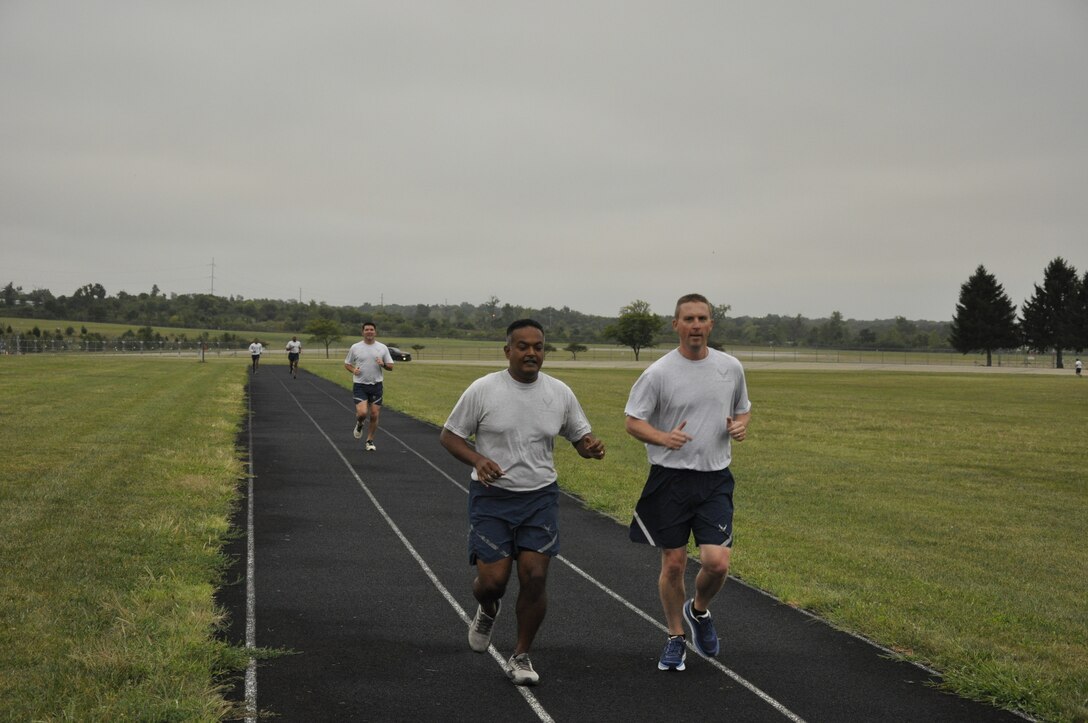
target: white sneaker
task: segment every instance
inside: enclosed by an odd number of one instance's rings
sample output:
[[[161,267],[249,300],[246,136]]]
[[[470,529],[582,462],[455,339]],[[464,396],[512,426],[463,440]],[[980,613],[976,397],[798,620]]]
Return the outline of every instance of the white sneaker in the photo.
[[[363,421],[358,421],[353,430],[353,435],[356,440],[362,438],[363,426]]]
[[[515,685],[536,685],[539,681],[539,675],[533,668],[528,653],[523,653],[519,655],[511,656],[507,663],[507,675]]]
[[[376,447],[375,443],[371,440],[367,440],[365,447],[365,451],[375,451]]]
[[[482,611],[482,607],[478,606],[475,616],[469,625],[468,630],[468,639],[470,647],[473,651],[482,653],[486,651],[490,645],[490,641],[493,625],[501,607],[501,600],[496,610],[495,617],[489,616]]]

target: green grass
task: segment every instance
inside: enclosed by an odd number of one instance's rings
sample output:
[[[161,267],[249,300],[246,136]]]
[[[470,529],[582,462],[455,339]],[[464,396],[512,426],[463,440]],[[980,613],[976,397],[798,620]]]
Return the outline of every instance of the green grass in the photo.
[[[1088,713],[1088,573],[1083,550],[1088,534],[1088,382],[1065,376],[823,371],[791,371],[755,370],[747,374],[754,407],[749,439],[735,447],[734,471],[738,480],[734,574],[784,600],[943,672],[949,690],[1052,720],[1084,720]],[[646,474],[645,448],[623,432],[623,405],[638,370],[546,368],[575,389],[597,433],[608,445],[607,458],[598,464],[579,459],[566,445],[557,445],[557,463],[564,488],[626,525]],[[501,365],[494,367],[402,364],[386,377],[386,405],[440,425],[468,382]],[[347,386],[347,375],[333,365],[312,364],[314,369]]]
[[[0,720],[217,721],[228,708],[215,681],[225,672],[245,663],[238,650],[216,641],[213,632],[222,619],[212,600],[225,564],[221,551],[242,468],[234,447],[243,409],[244,366],[168,360],[113,359],[66,355],[62,357],[7,357],[0,364],[4,402],[0,410],[0,435],[4,472],[0,486],[0,621]]]
[[[877,372],[793,371],[787,366],[748,372],[754,411],[749,439],[735,448],[737,519],[736,576],[943,672],[951,690],[1054,721],[1088,718],[1088,576],[1082,548],[1088,536],[1088,444],[1088,382],[1069,376]],[[211,599],[224,565],[220,551],[241,468],[235,450],[247,358],[197,363],[186,357],[33,356],[0,358],[0,441],[6,470],[0,481],[0,651],[0,720],[216,720],[225,708],[215,677],[239,664],[239,652],[214,641],[220,616]],[[582,461],[565,445],[557,445],[557,462],[564,487],[625,525],[647,472],[643,447],[623,432],[623,403],[639,370],[555,366],[546,369],[573,386],[609,453],[603,462]],[[505,365],[498,356],[491,365],[401,363],[387,377],[387,405],[439,425],[470,380]],[[303,368],[350,386],[339,357],[303,356]]]

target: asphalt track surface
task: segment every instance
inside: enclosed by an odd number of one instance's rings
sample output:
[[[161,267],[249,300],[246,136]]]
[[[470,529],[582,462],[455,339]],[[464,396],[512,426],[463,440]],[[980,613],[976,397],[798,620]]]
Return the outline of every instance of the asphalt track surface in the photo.
[[[516,575],[511,581],[487,654],[471,652],[465,630],[476,608],[466,550],[468,469],[440,447],[437,427],[396,413],[396,383],[391,378],[373,453],[352,437],[353,407],[349,390],[302,371],[296,380],[281,366],[268,365],[250,378],[247,443],[251,478],[237,522],[246,533],[230,550],[237,560],[230,584],[219,595],[231,615],[230,639],[282,654],[257,660],[235,692],[253,719],[291,721],[1024,721],[1016,715],[936,690],[937,675],[820,621],[738,581],[730,579],[712,607],[723,650],[713,661],[689,650],[685,672],[662,672],[655,667],[666,636],[656,587],[658,551],[628,542],[626,528],[565,495],[561,499],[561,555],[550,565],[548,614],[531,651],[541,684],[523,689],[508,682],[503,665],[515,642]],[[698,562],[688,562],[688,587],[691,591]]]

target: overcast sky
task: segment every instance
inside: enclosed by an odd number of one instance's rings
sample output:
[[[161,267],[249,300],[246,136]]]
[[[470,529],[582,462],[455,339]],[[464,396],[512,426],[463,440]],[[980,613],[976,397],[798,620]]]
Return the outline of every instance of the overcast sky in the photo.
[[[678,295],[697,290],[738,315],[799,315],[950,320],[963,282],[983,263],[1019,307],[1055,256],[1088,270],[1088,4],[1083,0],[829,0],[489,2],[281,1],[74,2],[0,0],[0,282],[67,295],[85,283],[100,282],[109,293],[151,291],[326,301],[334,305],[499,302],[611,315],[636,298],[667,314]]]

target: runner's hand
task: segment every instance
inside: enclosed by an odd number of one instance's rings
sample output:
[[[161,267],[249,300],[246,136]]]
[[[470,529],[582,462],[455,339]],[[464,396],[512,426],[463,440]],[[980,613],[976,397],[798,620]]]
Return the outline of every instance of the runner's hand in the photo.
[[[504,474],[502,469],[496,463],[489,459],[483,457],[475,466],[476,475],[478,480],[486,486],[491,486],[489,485]]]
[[[667,434],[666,439],[663,445],[669,449],[679,449],[687,442],[694,438],[682,430],[686,425],[686,419]]]

